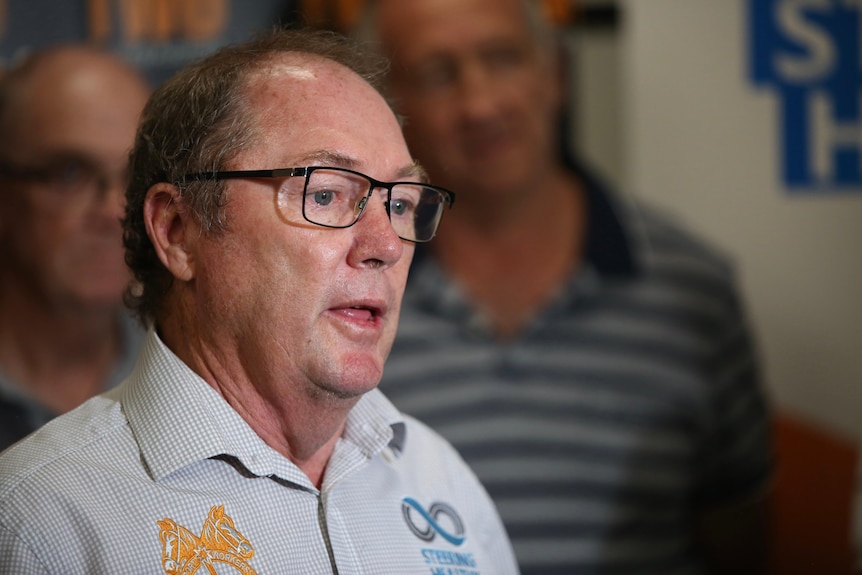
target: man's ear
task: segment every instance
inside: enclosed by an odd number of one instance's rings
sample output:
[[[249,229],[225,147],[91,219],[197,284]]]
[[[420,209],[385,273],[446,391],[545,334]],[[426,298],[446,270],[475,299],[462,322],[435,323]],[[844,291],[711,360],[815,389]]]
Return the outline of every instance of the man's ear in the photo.
[[[144,219],[148,235],[160,260],[174,277],[182,281],[189,281],[195,277],[194,239],[199,237],[196,224],[186,209],[177,187],[167,183],[159,183],[148,189],[144,205]]]

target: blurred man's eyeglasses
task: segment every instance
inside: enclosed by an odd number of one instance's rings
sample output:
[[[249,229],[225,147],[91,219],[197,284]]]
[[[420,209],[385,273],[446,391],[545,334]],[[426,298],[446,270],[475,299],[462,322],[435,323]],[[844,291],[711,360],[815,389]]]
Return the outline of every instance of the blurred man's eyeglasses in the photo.
[[[112,174],[94,163],[81,158],[64,158],[56,160],[45,166],[32,166],[20,165],[0,159],[0,179],[22,182],[35,185],[40,197],[50,209],[67,212],[83,211],[103,200],[109,190],[114,187],[124,194],[128,179],[127,171]]]
[[[401,239],[413,242],[427,242],[434,237],[446,206],[452,207],[455,197],[453,192],[436,186],[414,182],[382,182],[356,171],[342,168],[316,166],[265,170],[246,170],[203,172],[186,175],[180,180],[218,180],[248,178],[291,178],[304,176],[304,183],[300,187],[298,179],[295,186],[287,180],[281,191],[287,194],[287,209],[297,209],[300,205],[302,217],[310,223],[329,228],[347,228],[356,223],[364,213],[374,189],[379,188],[386,189],[388,196],[385,205],[394,230]]]

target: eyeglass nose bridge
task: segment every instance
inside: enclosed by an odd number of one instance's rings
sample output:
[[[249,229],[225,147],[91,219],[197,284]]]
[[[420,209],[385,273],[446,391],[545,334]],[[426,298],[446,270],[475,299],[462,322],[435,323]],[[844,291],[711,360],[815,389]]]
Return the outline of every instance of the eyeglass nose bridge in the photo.
[[[366,194],[357,201],[354,207],[354,224],[358,222],[364,214],[364,213],[369,201],[373,194],[375,189],[380,188],[385,189],[390,199],[391,197],[392,185],[391,185],[368,178],[369,184],[369,188]],[[391,222],[390,201],[385,201],[384,206],[388,217]]]

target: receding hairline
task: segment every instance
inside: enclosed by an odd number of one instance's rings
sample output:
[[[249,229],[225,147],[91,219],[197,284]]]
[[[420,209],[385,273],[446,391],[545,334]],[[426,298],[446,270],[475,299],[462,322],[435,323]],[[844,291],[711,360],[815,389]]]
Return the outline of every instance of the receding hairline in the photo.
[[[293,76],[297,79],[314,79],[316,70],[341,70],[369,85],[370,88],[376,90],[376,86],[367,78],[347,64],[327,55],[295,49],[296,50],[273,51],[262,55],[244,74],[243,83],[248,85],[253,79],[271,77],[278,72]]]

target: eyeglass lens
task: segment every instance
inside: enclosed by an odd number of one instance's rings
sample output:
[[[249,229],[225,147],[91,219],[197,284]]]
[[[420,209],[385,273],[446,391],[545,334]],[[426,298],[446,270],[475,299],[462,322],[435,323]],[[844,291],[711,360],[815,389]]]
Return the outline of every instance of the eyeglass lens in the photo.
[[[307,176],[303,201],[303,216],[310,222],[320,225],[337,228],[350,226],[356,222],[364,211],[372,184],[366,177],[346,171],[334,169],[316,169]],[[444,208],[445,199],[440,191],[422,184],[401,183],[390,186],[389,216],[394,229],[400,238],[410,241],[428,241],[434,236]]]

